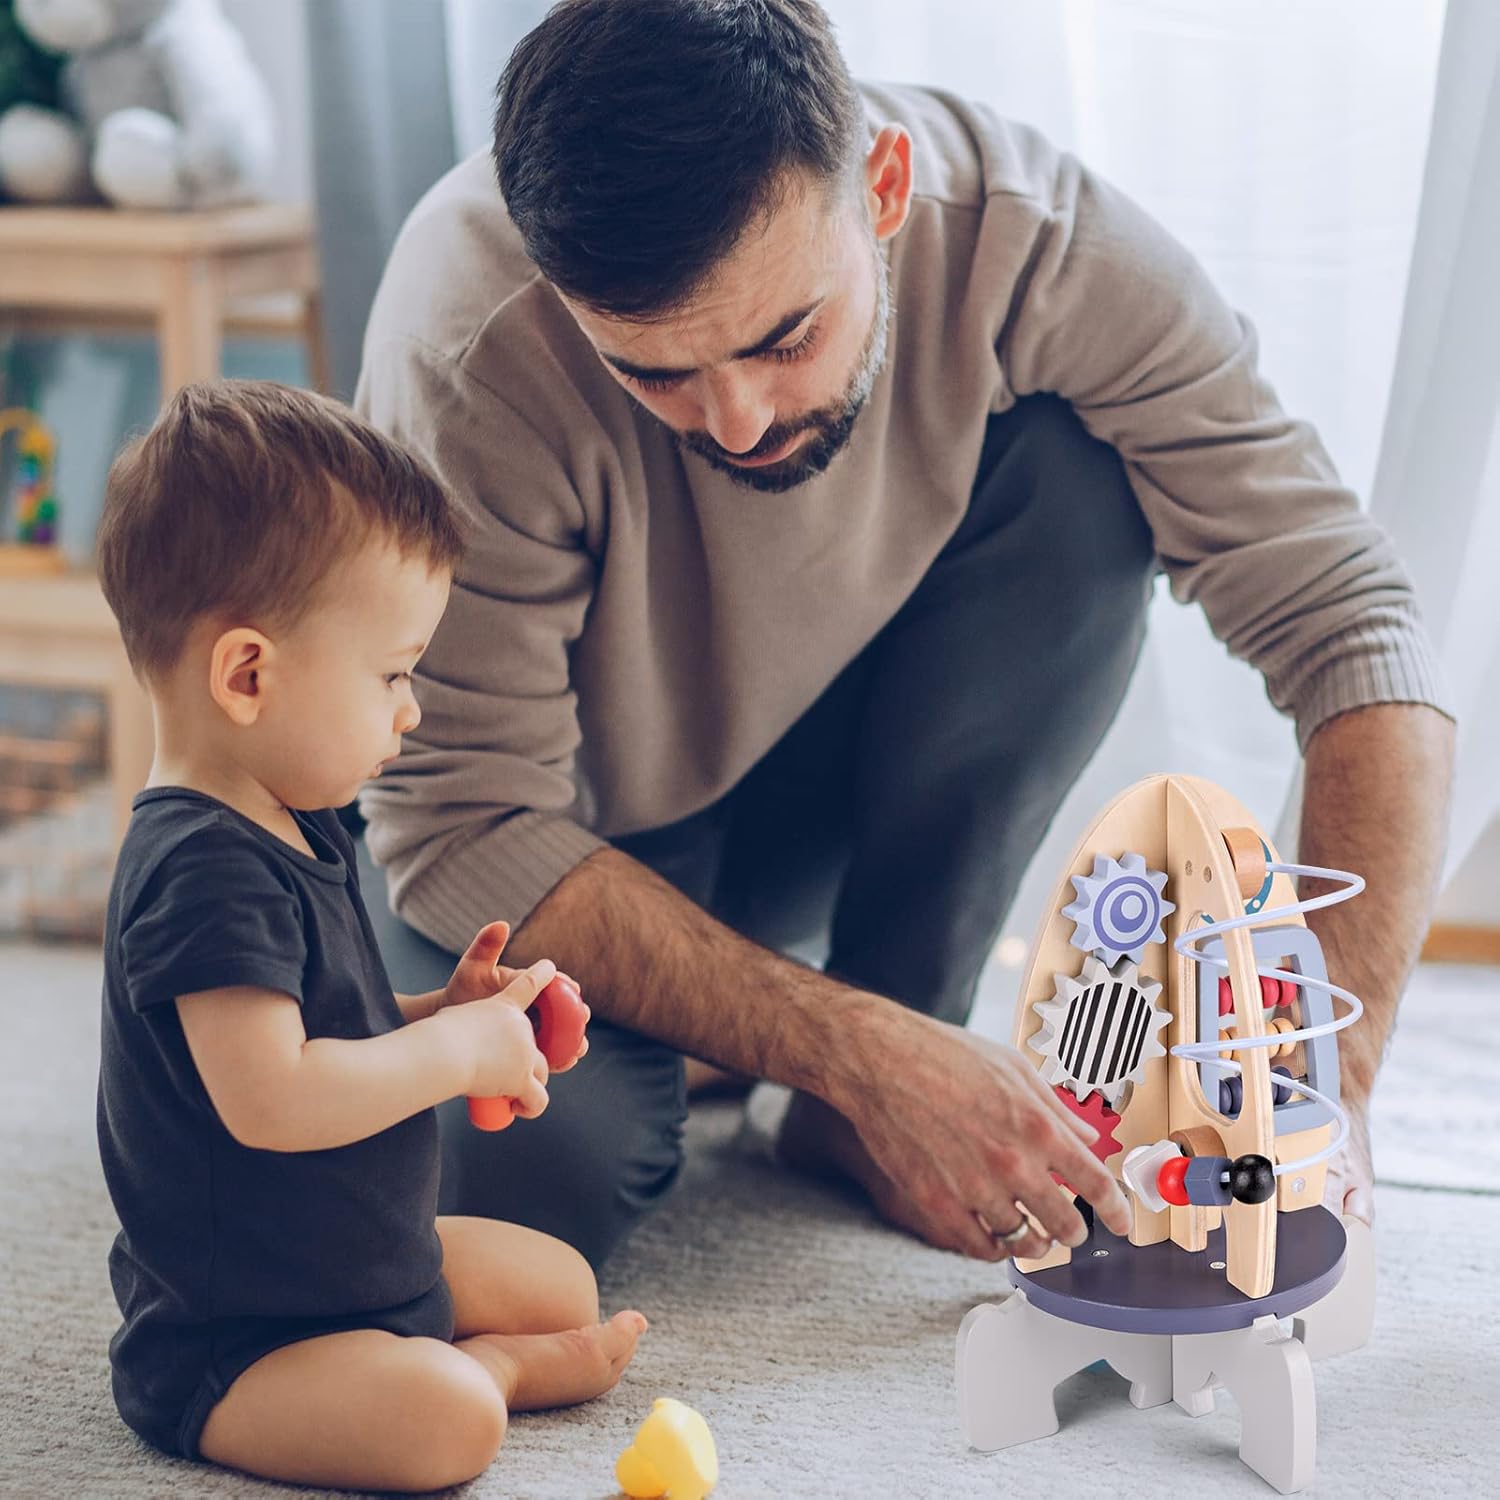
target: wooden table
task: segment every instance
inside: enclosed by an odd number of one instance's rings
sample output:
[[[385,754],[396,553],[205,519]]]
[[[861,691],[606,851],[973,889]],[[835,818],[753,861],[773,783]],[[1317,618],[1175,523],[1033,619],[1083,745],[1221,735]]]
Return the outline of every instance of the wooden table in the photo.
[[[219,376],[222,341],[226,328],[299,333],[307,345],[312,384],[327,389],[326,355],[321,332],[318,261],[311,215],[301,204],[258,204],[205,212],[155,213],[93,208],[0,207],[0,317],[30,326],[154,326],[160,351],[163,397],[189,381]]]
[[[189,381],[219,377],[225,331],[299,335],[305,343],[312,384],[327,389],[326,357],[320,323],[318,261],[311,214],[300,204],[258,204],[204,212],[150,213],[101,208],[0,207],[0,321],[27,328],[153,329],[159,345],[163,398]],[[114,621],[91,575],[0,577],[0,680],[46,687],[95,689],[107,695],[117,835],[128,821],[130,799],[143,782],[152,758],[152,728],[147,701],[129,672]]]

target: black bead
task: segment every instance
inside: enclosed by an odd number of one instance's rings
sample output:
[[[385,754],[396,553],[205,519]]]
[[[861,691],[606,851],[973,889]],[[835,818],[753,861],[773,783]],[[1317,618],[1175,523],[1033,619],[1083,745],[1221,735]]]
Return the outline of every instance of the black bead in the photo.
[[[1247,1154],[1235,1159],[1230,1168],[1230,1192],[1236,1201],[1248,1204],[1259,1204],[1273,1197],[1276,1191],[1275,1177],[1272,1163],[1264,1157],[1256,1154]]]
[[[1238,1074],[1220,1080],[1218,1093],[1220,1113],[1231,1119],[1238,1116],[1242,1107],[1243,1089],[1242,1079]]]

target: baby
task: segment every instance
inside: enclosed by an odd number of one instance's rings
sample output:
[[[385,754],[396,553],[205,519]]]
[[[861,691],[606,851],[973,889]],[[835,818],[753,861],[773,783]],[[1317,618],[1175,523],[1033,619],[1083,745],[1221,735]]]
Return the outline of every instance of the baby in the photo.
[[[109,1261],[123,1323],[110,1344],[114,1396],[125,1422],[159,1449],[305,1485],[420,1491],[468,1481],[497,1455],[511,1411],[575,1404],[612,1388],[632,1356],[646,1320],[631,1310],[601,1324],[593,1272],[569,1245],[515,1224],[436,1215],[439,1166],[435,1105],[456,1096],[511,1096],[523,1118],[546,1108],[548,1071],[524,1011],[557,971],[545,960],[518,974],[497,964],[509,930],[501,921],[482,929],[441,992],[393,994],[356,883],[354,846],[333,812],[394,757],[420,716],[410,677],[443,613],[462,541],[441,488],[419,462],[335,402],[266,382],[229,382],[185,387],[111,469],[99,539],[100,580],[155,713],[156,756],[120,851],[108,909],[98,1130],[106,1179],[122,1225]]]

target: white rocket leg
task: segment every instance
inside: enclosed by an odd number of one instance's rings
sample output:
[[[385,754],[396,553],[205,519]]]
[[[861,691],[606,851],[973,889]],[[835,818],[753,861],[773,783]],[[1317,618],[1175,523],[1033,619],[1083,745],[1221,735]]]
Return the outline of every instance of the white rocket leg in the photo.
[[[1312,1480],[1316,1443],[1315,1395],[1310,1358],[1298,1339],[1284,1334],[1275,1318],[1267,1314],[1247,1328],[1219,1334],[1179,1335],[1173,1339],[1174,1393],[1177,1403],[1195,1417],[1213,1409],[1213,1389],[1216,1382],[1229,1390],[1241,1412],[1240,1458],[1282,1495],[1299,1492]]]
[[[1336,1288],[1294,1317],[1293,1332],[1314,1360],[1351,1352],[1369,1342],[1374,1318],[1375,1270],[1374,1240],[1370,1227],[1359,1220],[1346,1216],[1342,1220],[1347,1239],[1344,1272]]]
[[[1053,1392],[1059,1382],[1101,1358],[1131,1381],[1131,1403],[1142,1408],[1161,1404],[1172,1398],[1172,1341],[1170,1336],[1117,1333],[1049,1316],[1032,1306],[1021,1289],[1013,1289],[999,1302],[973,1307],[963,1320],[957,1336],[956,1365],[961,1428],[969,1444],[983,1451],[992,1451],[1053,1434],[1059,1429]]]

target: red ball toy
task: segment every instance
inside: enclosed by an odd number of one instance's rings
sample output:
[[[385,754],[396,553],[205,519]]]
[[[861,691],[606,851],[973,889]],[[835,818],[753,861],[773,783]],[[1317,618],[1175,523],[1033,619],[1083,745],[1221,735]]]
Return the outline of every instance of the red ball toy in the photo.
[[[587,1018],[587,1011],[578,988],[567,976],[557,975],[540,993],[526,1012],[535,1033],[537,1046],[552,1070],[559,1070],[576,1061],[582,1050]],[[515,1100],[502,1096],[487,1098],[469,1098],[468,1109],[471,1123],[481,1130],[496,1131],[507,1128],[515,1119]]]

